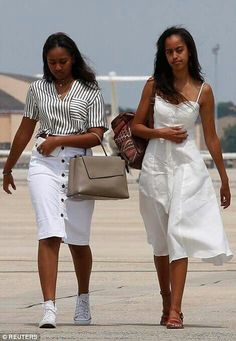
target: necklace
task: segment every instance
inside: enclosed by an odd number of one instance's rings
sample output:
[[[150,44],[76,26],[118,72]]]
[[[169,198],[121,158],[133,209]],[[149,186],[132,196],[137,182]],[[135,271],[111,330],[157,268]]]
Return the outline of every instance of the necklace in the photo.
[[[70,84],[71,84],[74,79],[68,79],[70,80],[65,81],[67,80],[63,80],[56,82],[54,83],[61,88],[61,87],[66,86]]]
[[[70,79],[66,81],[61,80],[63,81],[59,82],[59,80],[57,84],[55,81],[55,85],[57,92],[57,94],[60,99],[63,99],[67,94],[70,90],[72,85],[72,83],[74,80],[75,79]]]

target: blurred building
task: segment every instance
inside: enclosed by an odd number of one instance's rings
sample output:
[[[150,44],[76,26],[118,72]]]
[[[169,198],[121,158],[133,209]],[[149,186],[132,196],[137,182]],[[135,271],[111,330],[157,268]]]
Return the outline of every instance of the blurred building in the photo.
[[[11,74],[0,73],[0,149],[9,149],[17,129],[18,128],[22,118],[26,96],[30,83],[37,79],[37,78]],[[26,150],[32,149],[33,140],[27,145]]]

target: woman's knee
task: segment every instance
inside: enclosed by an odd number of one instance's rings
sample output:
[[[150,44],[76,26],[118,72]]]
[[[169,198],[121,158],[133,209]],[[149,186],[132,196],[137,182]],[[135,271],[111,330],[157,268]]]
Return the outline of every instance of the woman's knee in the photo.
[[[83,258],[81,257],[86,257],[91,253],[90,246],[88,245],[69,245],[70,250],[72,254],[77,256],[78,257]]]
[[[59,247],[61,242],[61,238],[59,237],[49,237],[51,238],[47,238],[39,240],[39,246],[44,247],[52,248]]]

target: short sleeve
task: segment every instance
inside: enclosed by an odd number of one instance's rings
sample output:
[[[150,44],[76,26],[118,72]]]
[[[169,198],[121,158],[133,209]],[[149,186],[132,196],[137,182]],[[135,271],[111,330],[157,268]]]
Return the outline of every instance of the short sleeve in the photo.
[[[99,127],[104,127],[107,131],[108,127],[107,120],[105,114],[104,105],[104,101],[100,91],[98,93],[92,102],[88,107],[88,117],[87,126],[88,128]]]
[[[38,121],[39,119],[39,112],[37,104],[35,100],[35,99],[31,85],[30,87],[27,94],[25,106],[24,113],[24,117],[27,117],[34,120]]]

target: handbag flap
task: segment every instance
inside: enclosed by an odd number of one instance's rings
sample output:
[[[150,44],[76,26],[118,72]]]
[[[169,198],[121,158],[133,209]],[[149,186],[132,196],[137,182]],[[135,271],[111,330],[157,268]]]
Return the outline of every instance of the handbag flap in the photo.
[[[123,160],[118,156],[81,156],[84,165],[89,178],[92,179],[106,178],[109,177],[123,176],[125,171],[125,161]]]

